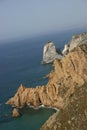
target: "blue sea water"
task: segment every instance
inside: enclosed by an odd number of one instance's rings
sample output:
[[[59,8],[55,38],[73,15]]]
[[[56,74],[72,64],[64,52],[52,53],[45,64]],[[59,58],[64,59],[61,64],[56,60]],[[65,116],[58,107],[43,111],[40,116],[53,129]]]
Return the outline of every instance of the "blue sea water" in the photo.
[[[11,117],[12,111],[12,107],[8,105],[5,104],[5,103],[10,97],[14,95],[18,88],[21,83],[28,87],[34,87],[38,85],[46,84],[48,79],[45,78],[45,75],[49,73],[53,68],[52,64],[44,65],[41,64],[43,48],[44,44],[50,40],[52,40],[58,48],[62,49],[65,43],[66,44],[70,40],[72,35],[80,32],[81,34],[81,30],[70,30],[65,32],[52,34],[35,37],[28,39],[15,41],[6,43],[0,44],[0,130],[39,130],[40,128],[43,124],[49,117],[51,115],[55,112],[57,112],[53,109],[49,108],[40,108],[36,110],[37,109],[30,108],[28,107],[24,109],[23,114],[21,117],[17,118],[13,118]]]

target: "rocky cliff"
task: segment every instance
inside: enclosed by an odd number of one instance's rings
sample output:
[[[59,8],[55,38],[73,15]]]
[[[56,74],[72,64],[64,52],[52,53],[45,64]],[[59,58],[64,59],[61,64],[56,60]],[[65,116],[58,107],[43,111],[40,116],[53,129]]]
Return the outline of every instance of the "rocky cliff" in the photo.
[[[35,107],[37,107],[40,105],[51,106],[60,109],[60,110],[59,114],[58,112],[51,117],[49,119],[42,127],[41,130],[62,130],[60,129],[67,130],[75,130],[73,129],[82,130],[86,130],[87,110],[87,65],[87,44],[86,39],[83,45],[82,43],[81,45],[74,48],[66,55],[60,60],[56,59],[55,58],[54,65],[54,70],[48,75],[49,79],[47,85],[40,86],[36,86],[36,88],[26,88],[25,86],[21,85],[18,90],[16,94],[6,102],[9,104],[17,108],[16,116],[18,114],[18,110],[26,105],[31,105]],[[15,116],[15,112],[13,111],[14,116]]]
[[[81,87],[75,87],[75,91],[73,95],[69,97],[69,104],[63,109],[58,112],[57,112],[50,117],[42,127],[41,130],[87,130],[87,83],[86,83]]]
[[[80,34],[72,36],[72,37],[71,41],[67,44],[66,43],[62,52],[59,50],[57,52],[57,50],[54,43],[51,41],[45,44],[43,50],[43,58],[42,63],[45,64],[49,63],[55,60],[56,59],[60,59],[64,58],[62,57],[66,55],[71,51],[78,46],[82,44],[85,44],[87,41],[87,33],[84,33]]]
[[[42,104],[46,106],[50,106],[55,107],[60,109],[65,107],[64,106],[68,103],[68,97],[74,93],[75,91],[75,86],[82,86],[87,80],[87,44],[82,44],[84,45],[79,46],[72,51],[61,60],[58,60],[58,59],[54,61],[54,71],[49,74],[49,82],[44,86],[36,86],[36,88],[26,88],[25,86],[21,85],[18,90],[16,94],[12,98],[7,101],[7,104],[9,104],[15,107],[19,108],[23,107],[27,104],[34,105],[32,106],[37,107]]]
[[[83,44],[87,43],[87,32],[80,34],[72,36],[72,37],[71,41],[67,44],[66,43],[62,52],[63,55],[66,55],[67,54],[76,47],[82,44]]]
[[[87,128],[87,69],[85,67],[87,66],[87,42],[84,43],[86,44],[79,46],[70,52],[66,57],[71,56],[72,58],[72,55],[74,59],[72,63],[74,64],[68,66],[74,66],[73,67],[74,70],[70,69],[70,67],[69,68],[67,71],[67,72],[72,71],[69,73],[74,74],[75,74],[70,82],[67,83],[70,84],[70,88],[65,97],[64,107],[58,112],[57,112],[50,117],[42,127],[41,130],[86,130]],[[83,64],[82,62],[84,62],[84,66],[83,68],[81,64],[82,63]],[[81,76],[83,80],[80,80],[79,76]],[[63,90],[61,87],[61,92],[63,92],[64,88],[63,86]],[[84,54],[82,56],[82,52],[83,50]],[[85,60],[86,62],[83,61],[85,56]],[[77,73],[72,73],[75,71]],[[76,83],[76,79],[77,81],[79,83]],[[80,63],[80,66],[77,65]],[[68,78],[66,82],[69,80]],[[67,65],[69,63],[68,61]],[[76,69],[77,67],[78,69],[78,70]],[[83,74],[83,75],[81,74],[82,72]],[[83,84],[83,81],[85,82]],[[71,83],[72,82],[73,83],[72,85]],[[58,67],[57,69],[59,70]],[[81,59],[80,57],[81,55]],[[65,57],[64,59],[66,59]],[[72,91],[72,95],[71,93]],[[79,54],[76,54],[77,53]],[[72,81],[75,81],[73,82]],[[66,86],[65,87],[66,89]]]

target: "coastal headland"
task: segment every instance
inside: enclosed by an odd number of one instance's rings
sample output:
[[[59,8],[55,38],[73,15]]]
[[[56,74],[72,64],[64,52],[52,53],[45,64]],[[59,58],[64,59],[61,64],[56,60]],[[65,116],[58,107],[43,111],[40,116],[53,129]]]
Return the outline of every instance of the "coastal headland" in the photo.
[[[61,111],[59,112],[58,112],[51,117],[49,119],[42,127],[41,130],[62,130],[60,129],[69,130],[73,130],[72,127],[72,120],[77,119],[79,119],[79,120],[78,124],[76,121],[73,125],[76,123],[77,123],[77,127],[76,125],[77,130],[82,127],[84,129],[82,130],[86,130],[85,127],[86,124],[85,121],[83,123],[84,123],[84,127],[83,127],[79,125],[82,121],[81,118],[79,118],[78,114],[76,116],[76,118],[74,115],[76,111],[74,104],[78,105],[77,107],[79,112],[77,112],[77,113],[81,114],[80,112],[84,111],[83,118],[85,120],[87,119],[87,109],[86,105],[87,97],[86,99],[87,87],[87,33],[82,33],[84,34],[80,34],[73,37],[70,43],[67,48],[63,52],[63,56],[61,59],[55,58],[54,59],[54,70],[48,75],[49,79],[48,83],[45,85],[40,86],[36,86],[36,88],[31,88],[23,86],[25,85],[20,85],[15,95],[9,99],[6,103],[7,104],[14,106],[14,109],[20,109],[26,106],[27,105],[31,105],[35,107],[35,108],[40,106],[41,105],[57,108]],[[64,112],[68,113],[66,112],[70,111],[72,109],[70,116],[72,116],[73,119],[71,120],[71,117],[63,118],[61,117],[63,116],[65,117],[66,116]],[[60,123],[65,121],[64,119],[68,120],[65,122],[65,126]],[[83,102],[79,102],[81,99],[81,101],[86,100]],[[81,105],[85,106],[81,108],[80,107]],[[79,110],[82,109],[82,111]],[[68,123],[69,125],[66,124]]]

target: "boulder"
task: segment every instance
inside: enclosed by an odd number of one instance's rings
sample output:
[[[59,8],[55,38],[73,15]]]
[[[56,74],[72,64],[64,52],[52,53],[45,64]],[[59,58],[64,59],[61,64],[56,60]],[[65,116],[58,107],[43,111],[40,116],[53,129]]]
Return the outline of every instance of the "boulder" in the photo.
[[[16,107],[15,109],[14,107],[12,115],[14,117],[19,117],[20,115],[19,111]]]
[[[53,60],[54,62],[54,58],[55,59],[58,58],[56,59],[61,59],[62,57],[61,53],[57,53],[61,51],[56,51],[56,49],[54,43],[51,41],[49,42],[48,43],[44,45],[43,54],[43,58],[42,62],[43,64],[52,62]]]

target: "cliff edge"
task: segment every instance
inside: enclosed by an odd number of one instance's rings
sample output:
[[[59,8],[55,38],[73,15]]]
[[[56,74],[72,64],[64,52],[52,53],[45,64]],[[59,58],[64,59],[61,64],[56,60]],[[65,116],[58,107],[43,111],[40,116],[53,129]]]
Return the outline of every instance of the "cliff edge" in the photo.
[[[63,48],[62,52],[58,49],[56,49],[55,44],[51,41],[50,41],[44,45],[43,50],[43,55],[42,64],[46,64],[52,62],[56,59],[62,59],[64,55],[65,56],[66,55],[71,51],[78,46],[86,43],[87,41],[87,32],[82,33],[77,35],[72,36],[71,41],[67,44],[65,44],[64,49]]]
[[[78,88],[79,87],[75,87],[75,93],[71,96],[69,98],[69,103],[64,109],[59,111],[60,112],[57,112],[50,117],[42,127],[41,130],[87,130],[87,84],[86,82],[83,86]]]
[[[62,52],[63,55],[66,55],[67,54],[75,48],[80,45],[87,43],[87,32],[82,33],[77,35],[72,36],[72,37],[71,41],[67,44],[66,43]]]
[[[48,75],[49,79],[48,83],[46,85],[40,86],[36,86],[36,88],[26,88],[25,86],[21,85],[15,95],[7,101],[7,104],[14,106],[17,110],[26,106],[27,105],[31,105],[35,107],[37,107],[41,105],[55,107],[61,110],[60,111],[60,112],[55,113],[52,117],[50,117],[48,121],[42,126],[41,130],[62,130],[60,129],[67,130],[75,130],[73,129],[82,130],[86,130],[87,110],[87,42],[85,39],[85,43],[78,46],[72,49],[68,54],[64,56],[61,60],[55,59],[54,64],[54,70]]]
[[[16,94],[12,98],[7,101],[7,104],[9,104],[15,107],[19,108],[23,107],[28,104],[35,106],[33,107],[37,107],[40,105],[50,106],[55,107],[60,109],[64,107],[67,103],[68,101],[68,97],[73,94],[75,90],[75,86],[82,86],[87,80],[87,44],[82,44],[84,45],[79,46],[72,51],[61,60],[56,59],[54,62],[54,70],[49,75],[49,80],[47,84],[47,85],[40,86],[36,86],[36,88],[26,88],[25,86],[21,85],[18,90]]]

